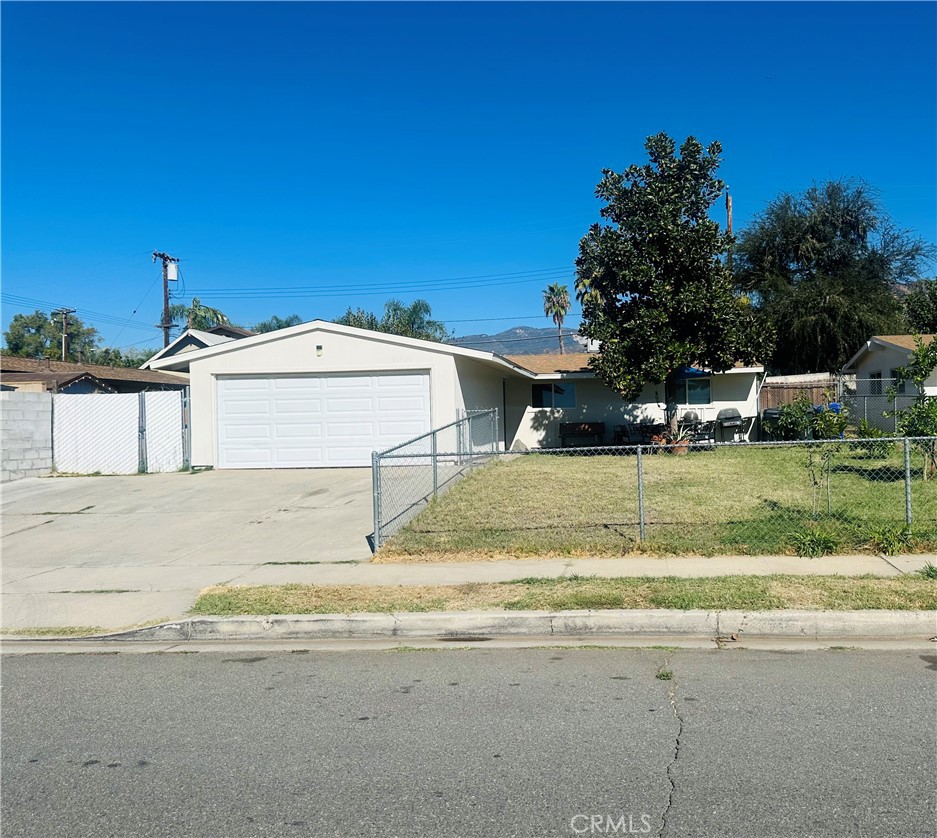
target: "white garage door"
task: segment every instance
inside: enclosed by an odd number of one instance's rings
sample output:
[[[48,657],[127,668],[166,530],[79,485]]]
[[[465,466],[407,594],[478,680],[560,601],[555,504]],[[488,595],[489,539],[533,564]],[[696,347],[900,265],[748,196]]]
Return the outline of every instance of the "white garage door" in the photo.
[[[429,373],[382,373],[345,376],[218,377],[217,385],[219,468],[266,468],[364,466],[371,464],[371,451],[384,449],[431,430]]]

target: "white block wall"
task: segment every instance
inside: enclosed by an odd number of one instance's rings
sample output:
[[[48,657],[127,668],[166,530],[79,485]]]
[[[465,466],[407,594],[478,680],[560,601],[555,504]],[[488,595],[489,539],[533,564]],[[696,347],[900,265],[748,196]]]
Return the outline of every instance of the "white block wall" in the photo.
[[[0,483],[27,477],[41,476],[52,472],[52,395],[48,393],[39,393],[16,391],[0,391],[0,443],[2,447],[2,463],[0,467]]]

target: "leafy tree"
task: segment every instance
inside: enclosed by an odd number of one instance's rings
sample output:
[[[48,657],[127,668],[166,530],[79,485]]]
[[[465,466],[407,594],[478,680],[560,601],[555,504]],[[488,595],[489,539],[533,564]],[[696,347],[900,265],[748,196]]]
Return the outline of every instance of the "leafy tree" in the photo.
[[[907,364],[896,371],[896,384],[889,392],[889,399],[894,401],[899,389],[904,382],[909,381],[915,385],[918,394],[914,403],[905,409],[896,411],[899,431],[906,437],[931,437],[914,443],[925,455],[925,479],[937,473],[937,400],[937,396],[927,395],[924,389],[927,380],[937,368],[937,337],[926,344],[921,335],[915,335],[916,348],[911,354]]]
[[[551,317],[558,330],[558,337],[560,354],[564,353],[562,328],[563,322],[570,308],[570,300],[568,287],[559,283],[551,283],[543,293],[544,312],[546,316]]]
[[[19,314],[14,315],[4,336],[6,350],[9,354],[23,357],[61,360],[62,330],[62,320],[60,316],[53,317],[43,311],[37,310],[31,315]],[[90,327],[86,327],[75,314],[70,314],[67,319],[68,323],[66,339],[66,360],[76,361],[81,357],[84,361],[94,351],[98,337],[97,329]]]
[[[292,314],[283,319],[275,315],[267,320],[258,323],[254,325],[253,330],[259,333],[264,333],[278,330],[301,324],[303,322],[301,317],[297,314]]]
[[[937,278],[918,280],[910,286],[910,291],[902,300],[906,320],[908,327],[912,333],[927,334],[937,333]]]
[[[198,297],[193,297],[191,305],[187,306],[181,303],[174,304],[169,307],[170,321],[174,324],[182,323],[187,329],[207,329],[217,325],[226,325],[230,323],[229,319],[218,309],[203,305]]]
[[[88,363],[129,368],[138,368],[158,351],[157,349],[135,349],[123,350],[115,348],[93,349],[88,355],[82,357],[82,360]]]
[[[428,302],[422,299],[417,299],[408,306],[395,299],[391,299],[385,304],[383,316],[379,319],[376,315],[359,308],[354,310],[350,308],[334,322],[344,325],[419,339],[443,342],[449,338],[449,333],[442,322],[431,319],[431,308]]]
[[[348,326],[375,331],[381,331],[381,322],[377,316],[373,313],[360,308],[353,309],[349,307],[343,315],[335,320],[335,323]]]
[[[589,361],[598,376],[625,400],[635,399],[645,384],[667,381],[668,401],[673,399],[678,368],[700,364],[718,372],[731,368],[737,360],[753,363],[768,354],[772,335],[744,298],[734,292],[733,276],[723,261],[731,240],[707,214],[725,186],[716,176],[722,147],[717,141],[705,148],[690,136],[676,153],[675,142],[663,132],[646,140],[649,164],[629,166],[622,174],[605,168],[595,194],[606,203],[599,214],[612,225],[593,224],[580,243],[577,265],[577,294],[583,303],[583,323],[579,333],[601,343],[600,353]]]
[[[896,228],[882,209],[869,186],[852,180],[836,180],[809,188],[801,195],[783,194],[770,203],[764,213],[742,233],[735,251],[735,269],[739,286],[751,294],[758,309],[778,328],[778,338],[769,366],[783,374],[837,370],[870,335],[899,332],[903,329],[901,305],[893,294],[897,285],[917,277],[932,252],[922,240]]]

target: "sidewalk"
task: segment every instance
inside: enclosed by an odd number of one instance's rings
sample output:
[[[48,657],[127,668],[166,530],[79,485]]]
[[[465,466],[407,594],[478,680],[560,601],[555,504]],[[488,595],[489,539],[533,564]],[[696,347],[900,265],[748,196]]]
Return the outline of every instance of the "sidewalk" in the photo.
[[[312,584],[319,585],[450,585],[508,581],[526,577],[557,578],[577,575],[607,578],[622,577],[659,576],[694,577],[740,575],[861,575],[896,576],[917,571],[928,562],[937,563],[937,557],[930,555],[914,555],[894,557],[857,555],[853,556],[830,556],[814,559],[786,556],[669,557],[630,557],[611,559],[540,559],[461,563],[442,563],[269,565],[256,567],[232,580],[229,584],[250,585]]]
[[[463,563],[417,563],[387,564],[322,562],[311,564],[180,567],[176,566],[76,567],[63,569],[51,591],[48,577],[42,574],[4,583],[2,627],[8,629],[74,626],[97,626],[108,630],[150,621],[180,619],[194,603],[199,590],[213,584],[244,585],[284,585],[288,584],[406,586],[411,585],[455,585],[507,581],[529,577],[554,578],[577,576],[619,577],[662,576],[689,577],[740,575],[859,575],[896,576],[917,571],[928,562],[937,563],[937,555],[886,557],[858,555],[810,559],[786,556],[684,557],[633,557],[610,559],[541,559]]]

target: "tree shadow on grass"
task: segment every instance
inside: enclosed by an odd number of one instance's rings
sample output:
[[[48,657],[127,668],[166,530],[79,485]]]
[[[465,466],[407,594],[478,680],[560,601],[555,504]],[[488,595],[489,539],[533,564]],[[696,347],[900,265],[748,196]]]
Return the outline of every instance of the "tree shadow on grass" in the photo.
[[[870,482],[881,483],[890,483],[903,482],[905,478],[903,467],[898,467],[894,465],[870,467],[843,465],[835,465],[830,470],[832,474],[850,474]],[[920,479],[924,472],[920,469],[911,468],[911,479]]]

